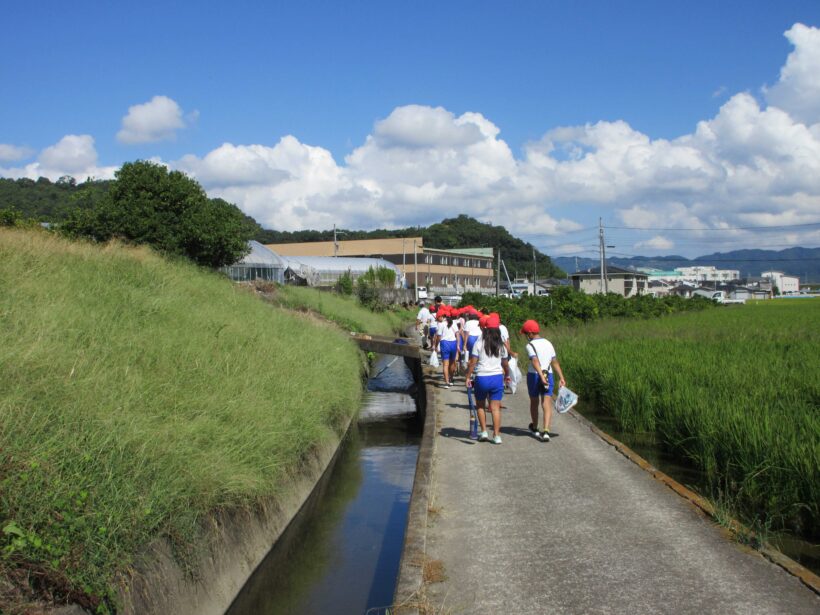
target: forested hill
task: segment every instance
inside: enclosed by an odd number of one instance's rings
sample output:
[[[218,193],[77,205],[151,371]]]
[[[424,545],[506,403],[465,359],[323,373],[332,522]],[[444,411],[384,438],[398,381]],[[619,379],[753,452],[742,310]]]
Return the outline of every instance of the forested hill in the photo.
[[[539,252],[531,245],[511,235],[504,227],[482,223],[466,214],[425,227],[409,227],[404,229],[363,231],[340,229],[342,239],[369,239],[422,236],[425,247],[448,249],[489,247],[500,251],[510,276],[532,277],[534,254],[539,279],[551,277],[565,277],[565,273],[546,255]],[[46,222],[64,222],[71,211],[77,209],[90,209],[107,195],[115,180],[92,180],[78,184],[72,177],[66,176],[54,182],[42,177],[37,180],[0,178],[0,210],[12,208],[25,218]],[[288,232],[262,229],[255,220],[246,215],[246,222],[253,230],[253,238],[262,243],[286,243],[333,240],[333,230],[321,231],[311,230]]]
[[[480,222],[472,217],[462,214],[455,218],[449,218],[428,227],[411,227],[393,230],[356,231],[343,229],[337,231],[342,239],[375,239],[397,237],[413,237],[422,236],[425,247],[445,249],[490,247],[495,250],[499,249],[510,276],[532,277],[533,267],[533,257],[535,253],[538,278],[565,277],[565,273],[553,263],[550,257],[534,249],[533,245],[513,236],[502,226],[496,226]],[[333,239],[333,231],[319,231],[311,230],[292,232],[286,232],[263,230],[253,238],[262,243],[288,243],[318,241],[329,241]]]
[[[89,181],[79,184],[71,176],[65,176],[54,182],[42,177],[35,181],[27,178],[16,179],[0,178],[0,209],[14,209],[24,218],[47,222],[59,222],[66,219],[70,211],[79,208],[89,208],[106,195],[112,182],[108,181]]]

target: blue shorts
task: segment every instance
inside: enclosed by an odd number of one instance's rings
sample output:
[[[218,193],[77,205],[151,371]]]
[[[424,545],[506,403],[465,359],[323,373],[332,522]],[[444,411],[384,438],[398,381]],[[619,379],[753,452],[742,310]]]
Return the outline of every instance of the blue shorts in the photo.
[[[451,341],[445,341],[441,340],[440,343],[440,348],[442,361],[455,361],[457,352],[457,343],[455,340]]]
[[[475,343],[478,338],[478,336],[468,336],[467,343],[467,352],[471,352],[473,347]]]
[[[431,339],[435,337],[437,331],[437,327],[433,326],[430,326],[429,329],[429,336]]]
[[[541,396],[550,396],[553,394],[554,384],[553,372],[548,373],[548,388],[545,388],[543,383],[539,375],[533,372],[527,372],[527,385],[529,397],[534,398]]]
[[[483,400],[488,398],[492,401],[498,401],[502,400],[504,389],[504,377],[502,373],[496,375],[476,376],[473,383],[476,400]]]

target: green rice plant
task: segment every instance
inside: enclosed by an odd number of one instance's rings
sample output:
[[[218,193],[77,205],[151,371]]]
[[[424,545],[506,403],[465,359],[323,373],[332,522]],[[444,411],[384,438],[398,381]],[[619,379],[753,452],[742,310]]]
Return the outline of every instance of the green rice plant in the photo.
[[[0,573],[18,568],[34,571],[46,590],[104,611],[110,609],[116,575],[129,569],[141,548],[158,537],[168,537],[182,561],[199,548],[203,521],[214,511],[254,507],[280,492],[319,443],[336,437],[360,403],[363,360],[349,334],[327,323],[266,304],[224,277],[182,262],[170,262],[147,249],[72,243],[50,234],[0,228]]]
[[[820,535],[820,361],[816,360],[820,342],[820,302],[813,300],[777,300],[640,321],[609,320],[575,327],[556,327],[545,334],[554,342],[570,386],[601,411],[613,415],[625,432],[653,431],[664,447],[701,469],[711,484],[734,503],[752,526],[761,529],[788,529],[814,540]]]

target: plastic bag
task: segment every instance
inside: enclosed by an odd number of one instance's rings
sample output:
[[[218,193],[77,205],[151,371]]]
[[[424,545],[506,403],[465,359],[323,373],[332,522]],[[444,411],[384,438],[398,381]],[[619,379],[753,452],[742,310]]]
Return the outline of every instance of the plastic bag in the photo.
[[[440,363],[437,352],[434,350],[431,354],[428,364],[433,367],[439,367]]]
[[[522,382],[523,376],[518,366],[518,362],[516,357],[511,357],[508,362],[510,378],[510,384],[509,384],[511,392],[513,395],[516,393],[518,385]]]
[[[560,387],[555,405],[557,412],[561,414],[565,413],[578,403],[578,395],[566,387]]]

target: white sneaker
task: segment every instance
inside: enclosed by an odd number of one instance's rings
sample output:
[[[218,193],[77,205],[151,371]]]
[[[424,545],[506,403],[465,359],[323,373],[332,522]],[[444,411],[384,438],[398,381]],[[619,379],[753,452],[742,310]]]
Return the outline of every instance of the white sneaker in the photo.
[[[479,442],[483,442],[488,441],[489,437],[488,432],[484,431],[481,431],[478,436],[478,440]]]
[[[493,441],[494,444],[498,445],[502,443],[501,437],[499,435],[495,435],[492,441]]]
[[[548,431],[545,431],[541,432],[541,440],[544,442],[549,442],[550,440],[550,435]]]

